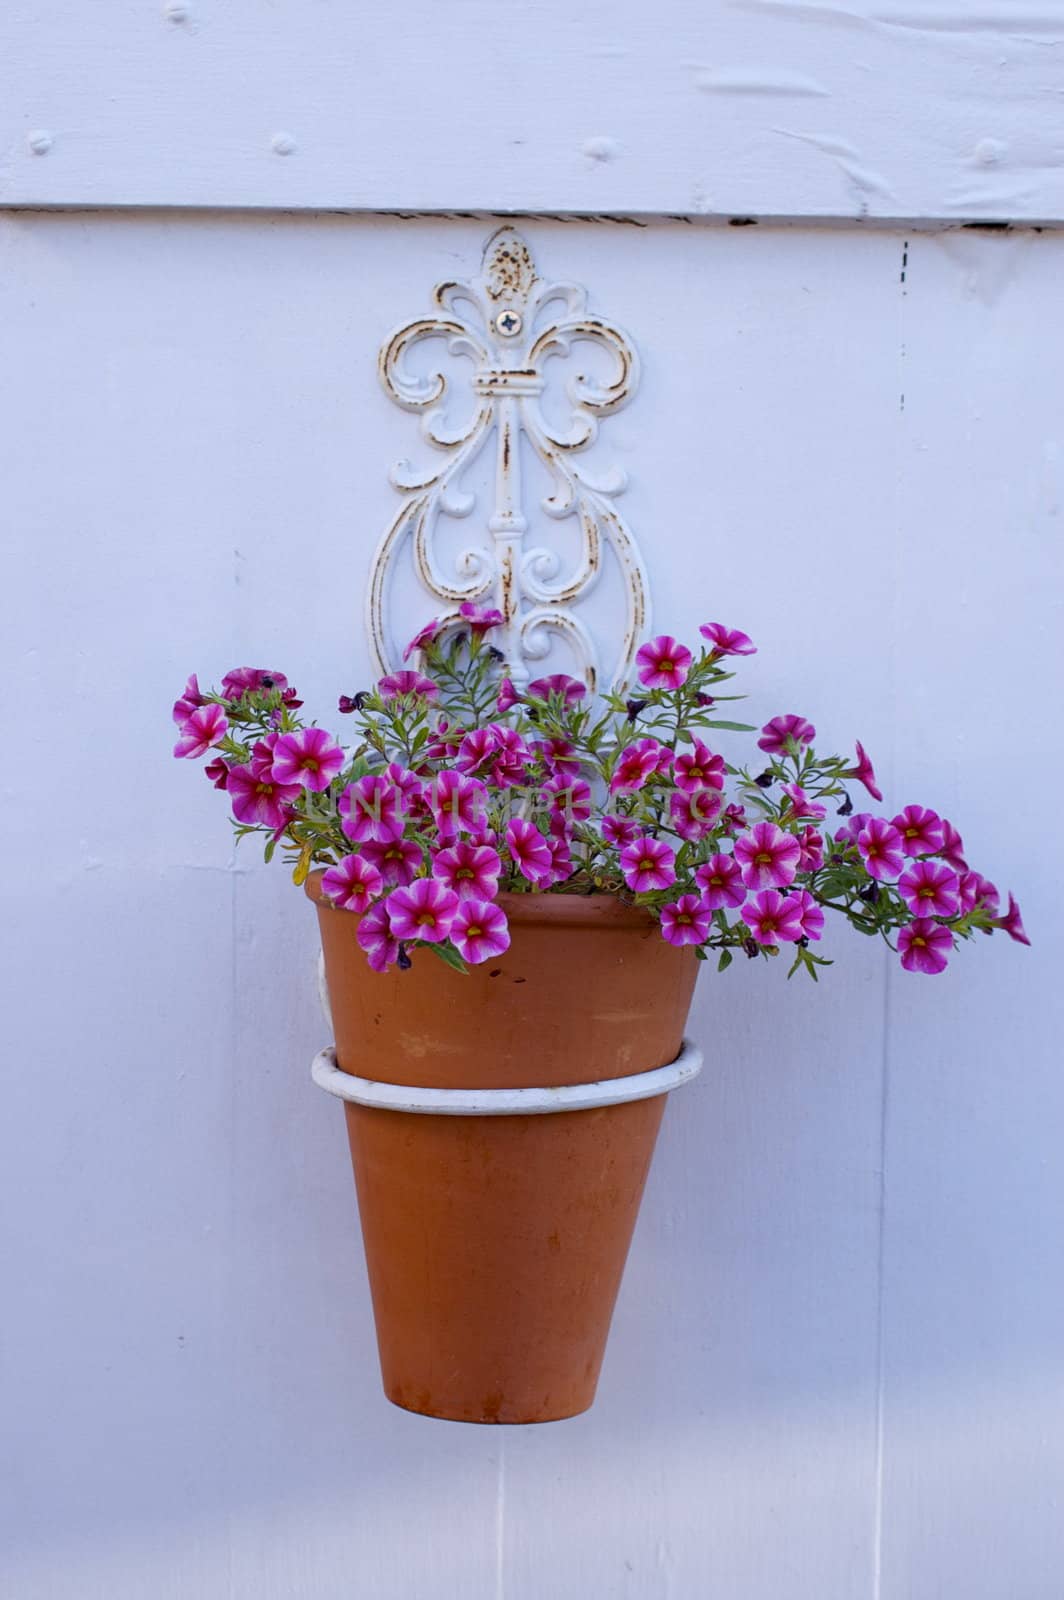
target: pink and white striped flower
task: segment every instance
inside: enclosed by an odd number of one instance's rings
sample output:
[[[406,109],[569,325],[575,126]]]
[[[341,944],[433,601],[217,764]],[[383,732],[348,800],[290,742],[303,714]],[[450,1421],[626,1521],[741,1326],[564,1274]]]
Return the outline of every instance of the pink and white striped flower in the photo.
[[[944,971],[953,948],[953,939],[950,930],[941,923],[925,918],[916,918],[898,931],[898,948],[902,967],[908,971],[935,975]]]
[[[669,798],[670,823],[674,831],[684,840],[690,842],[699,842],[711,832],[722,810],[723,798],[720,792],[711,788],[703,788],[690,792],[674,791]]]
[[[710,908],[694,894],[688,894],[660,908],[660,924],[662,937],[669,943],[677,947],[703,944],[711,933],[713,920]]]
[[[195,708],[179,727],[179,737],[173,751],[176,758],[198,758],[224,738],[229,724],[220,705],[212,703]]]
[[[402,658],[405,662],[416,651],[422,651],[439,637],[443,626],[441,619],[434,618],[422,626],[404,649]]]
[[[961,874],[967,870],[967,863],[963,854],[964,847],[962,837],[952,823],[944,818],[940,818],[943,837],[943,842],[938,854],[956,871]]]
[[[737,839],[734,846],[734,855],[739,864],[744,882],[748,888],[756,890],[785,888],[793,881],[797,871],[801,849],[797,839],[771,822],[763,821],[754,824],[748,832]]]
[[[463,602],[458,609],[465,623],[474,634],[482,634],[504,623],[504,617],[502,611],[496,608],[488,608],[474,602]]]
[[[792,740],[797,747],[810,744],[815,737],[815,726],[797,714],[782,714],[770,720],[761,730],[762,737],[757,741],[759,748],[770,754],[789,754]]]
[[[386,887],[407,886],[414,881],[422,864],[422,851],[413,841],[400,838],[387,842],[368,840],[361,844],[360,853],[364,859],[378,870]]]
[[[239,765],[229,771],[226,788],[230,796],[233,812],[238,821],[251,825],[260,825],[276,830],[284,827],[294,814],[291,804],[303,794],[301,785],[281,785],[268,774],[256,774],[248,765]]]
[[[439,851],[433,859],[432,870],[433,876],[456,894],[460,900],[491,901],[497,896],[501,862],[498,852],[490,846],[461,840],[453,845]]]
[[[703,741],[696,738],[692,750],[678,754],[675,759],[674,781],[678,789],[689,793],[707,787],[723,791],[725,779],[725,765],[723,757],[710,751]]]
[[[382,773],[365,774],[347,785],[338,803],[343,833],[355,843],[371,841],[390,843],[402,837],[404,825],[401,789]]]
[[[510,936],[506,917],[499,906],[489,901],[472,899],[463,901],[459,906],[450,927],[450,939],[464,960],[473,965],[501,955],[510,947]]]
[[[438,944],[447,938],[459,906],[458,896],[438,880],[422,878],[408,886],[394,890],[387,901],[391,934],[400,941],[419,940]]]
[[[649,689],[677,690],[686,680],[693,658],[690,650],[669,635],[661,635],[640,647],[636,659],[639,681]]]
[[[608,814],[603,817],[601,824],[602,837],[607,844],[620,848],[632,842],[641,833],[641,825],[636,819],[624,815]]]
[[[941,862],[930,860],[920,860],[913,863],[899,879],[898,891],[916,917],[948,917],[956,916],[960,908],[959,880],[956,874]]]
[[[341,861],[324,872],[322,880],[322,890],[338,908],[363,914],[380,894],[383,887],[383,877],[375,866],[358,854],[347,854]]]
[[[710,911],[727,908],[735,908],[742,904],[747,895],[739,865],[731,855],[716,854],[709,857],[707,861],[696,868],[695,879],[701,893],[703,902]]]
[[[269,692],[276,690],[283,694],[288,688],[288,680],[284,674],[266,669],[255,669],[244,667],[230,670],[223,678],[221,686],[221,693],[227,700],[239,700],[247,693]]]
[[[809,796],[804,788],[796,783],[788,783],[781,786],[791,803],[789,816],[796,818],[810,818],[818,820],[823,819],[827,813],[825,805]]]
[[[174,704],[172,714],[174,722],[180,726],[199,708],[205,703],[204,698],[199,689],[197,674],[191,674],[188,678],[182,694]]]
[[[573,705],[585,698],[587,692],[586,685],[582,682],[564,674],[553,674],[546,677],[534,680],[526,686],[528,696],[545,701],[549,700],[554,696],[561,696],[566,707]]]
[[[542,886],[551,878],[553,871],[553,861],[546,839],[534,825],[525,819],[513,818],[506,828],[506,842],[512,861],[522,875],[537,887]]]
[[[1019,907],[1011,891],[1008,897],[1008,909],[1006,915],[995,922],[995,926],[1006,932],[1010,938],[1029,947],[1031,942],[1024,929]]]
[[[823,865],[824,843],[822,836],[811,826],[807,826],[798,836],[800,851],[798,867],[799,872],[815,872]]]
[[[757,652],[755,647],[747,634],[737,629],[730,629],[719,623],[708,623],[700,626],[699,632],[711,645],[714,653],[721,655],[749,655]]]
[[[764,946],[775,946],[782,942],[795,942],[802,937],[802,915],[801,908],[795,896],[784,897],[776,889],[768,889],[754,895],[742,906],[741,916],[755,942]]]
[[[959,894],[962,912],[967,913],[980,904],[991,916],[997,916],[1000,909],[1000,895],[995,885],[976,871],[966,870],[959,875]]]
[[[941,818],[933,811],[919,805],[910,805],[892,819],[894,827],[898,829],[902,839],[902,849],[905,855],[911,857],[936,854],[943,848],[944,834]]]
[[[399,954],[399,942],[392,934],[390,925],[389,900],[376,900],[361,918],[356,929],[356,940],[366,955],[370,968],[381,973],[395,963]]]
[[[676,881],[674,851],[662,841],[646,834],[638,836],[621,850],[619,858],[622,874],[628,887],[635,893],[650,893],[668,888]]]
[[[386,700],[403,696],[417,696],[427,700],[436,700],[439,695],[439,687],[433,680],[416,671],[405,669],[384,676],[378,681],[377,688],[380,696]]]
[[[610,793],[632,793],[644,787],[651,777],[659,774],[663,752],[671,758],[671,753],[654,738],[647,736],[626,747],[620,754],[610,781]]]
[[[870,876],[880,881],[896,880],[904,868],[903,842],[899,830],[885,819],[869,816],[865,825],[859,832],[856,840],[858,849],[866,869]]]
[[[273,774],[281,783],[299,783],[308,790],[318,792],[326,790],[344,765],[344,752],[325,730],[315,727],[305,727],[294,732],[279,734],[273,749]]]
[[[789,900],[797,904],[801,935],[813,942],[821,940],[825,923],[824,911],[811,893],[805,889],[797,889],[790,894]]]
[[[430,795],[430,803],[441,840],[452,842],[461,832],[477,835],[484,829],[486,822],[487,790],[483,782],[452,770],[444,770],[437,776]]]
[[[844,777],[852,778],[862,783],[871,795],[874,800],[881,803],[883,796],[877,785],[873,766],[863,746],[860,741],[856,741],[856,761],[854,766],[843,773]]]

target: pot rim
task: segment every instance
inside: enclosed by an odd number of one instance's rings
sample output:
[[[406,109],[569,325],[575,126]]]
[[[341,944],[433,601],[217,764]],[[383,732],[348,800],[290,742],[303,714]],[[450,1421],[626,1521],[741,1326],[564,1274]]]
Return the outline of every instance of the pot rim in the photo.
[[[502,891],[495,901],[506,914],[508,921],[528,925],[653,928],[656,921],[647,908],[627,903],[610,893],[570,894],[531,890],[527,892]],[[309,873],[304,883],[304,892],[319,909],[357,917],[360,913],[350,912],[331,904],[320,890],[325,868],[319,868]]]

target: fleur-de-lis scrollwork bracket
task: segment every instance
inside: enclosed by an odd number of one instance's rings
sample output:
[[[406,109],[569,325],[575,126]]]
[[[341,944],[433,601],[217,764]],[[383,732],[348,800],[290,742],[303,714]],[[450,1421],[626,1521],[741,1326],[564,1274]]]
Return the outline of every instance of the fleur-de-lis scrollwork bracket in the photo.
[[[387,621],[393,569],[411,546],[415,571],[426,591],[457,621],[460,603],[474,601],[496,606],[505,619],[495,638],[516,684],[529,680],[529,663],[548,656],[554,635],[563,638],[575,659],[575,669],[593,687],[623,687],[649,620],[646,575],[639,549],[612,502],[626,484],[623,471],[592,475],[579,458],[596,437],[599,419],[622,407],[637,385],[639,363],[631,342],[617,327],[586,310],[587,292],[575,283],[546,283],[538,277],[528,246],[514,229],[504,226],[488,240],[479,277],[437,285],[434,312],[399,329],[381,348],[378,370],[387,393],[401,407],[422,414],[422,435],[446,457],[436,469],[420,473],[403,461],[392,471],[392,482],[406,497],[374,556],[368,598],[368,630],[378,665],[385,672],[399,664]],[[449,574],[439,564],[437,532],[440,517],[462,518],[474,512],[477,497],[462,487],[462,478],[491,438],[495,441],[494,505],[486,521],[490,542],[463,550]],[[575,518],[579,534],[578,553],[566,571],[557,553],[543,546],[524,547],[529,526],[522,495],[522,439],[545,470],[550,485],[541,507],[551,519]],[[610,651],[603,672],[592,634],[574,607],[600,577],[606,552],[611,552],[623,581],[625,614],[622,643]],[[613,367],[605,381],[577,373],[566,382],[567,418],[562,426],[548,420],[539,402],[545,386],[544,367],[551,357],[567,357],[580,341],[590,341],[607,351]],[[448,380],[439,370],[423,377],[406,365],[414,345],[444,339],[451,354],[471,360],[471,419],[456,428],[449,422]]]

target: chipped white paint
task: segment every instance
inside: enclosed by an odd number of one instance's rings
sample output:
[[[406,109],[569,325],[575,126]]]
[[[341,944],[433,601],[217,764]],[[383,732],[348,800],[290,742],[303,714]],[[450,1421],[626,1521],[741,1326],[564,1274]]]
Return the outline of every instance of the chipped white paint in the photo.
[[[546,1088],[452,1089],[418,1088],[368,1079],[339,1070],[332,1046],[315,1055],[310,1074],[316,1086],[348,1103],[409,1114],[469,1117],[475,1116],[552,1115],[633,1102],[662,1095],[693,1081],[703,1067],[703,1053],[692,1041],[685,1039],[677,1059],[665,1066],[615,1079]]]
[[[570,1],[404,0],[401,7],[318,0],[198,0],[194,7],[140,0],[0,5],[0,206],[182,206],[655,216],[1064,222],[1060,111],[1064,8],[999,0],[661,0],[653,4],[573,5]],[[24,141],[31,120],[62,133],[47,161],[36,160]],[[1010,153],[986,166],[971,161],[972,148],[991,141]],[[289,128],[299,147],[278,161],[269,135]]]
[[[401,408],[422,414],[421,435],[446,458],[435,470],[401,461],[391,472],[392,483],[407,496],[373,557],[367,588],[366,625],[379,669],[391,671],[402,661],[391,623],[389,600],[396,567],[410,555],[422,586],[448,621],[460,621],[460,603],[483,602],[498,608],[505,620],[492,639],[505,657],[503,669],[518,687],[530,680],[529,663],[542,663],[559,636],[572,660],[566,664],[593,688],[623,687],[649,623],[647,578],[638,546],[613,502],[628,482],[622,470],[593,470],[578,459],[596,439],[600,420],[624,406],[638,382],[638,359],[632,342],[619,328],[588,309],[586,291],[576,283],[540,279],[527,244],[514,229],[505,226],[488,239],[479,276],[436,285],[434,312],[401,326],[381,347],[378,366],[384,389]],[[495,445],[494,503],[484,522],[492,544],[472,543],[459,553],[453,572],[445,571],[437,552],[440,517],[467,518],[477,509],[477,496],[464,487],[464,477],[491,440]],[[566,562],[544,544],[525,548],[530,525],[522,453],[526,445],[545,471],[550,487],[540,504],[550,520],[576,522],[578,553]],[[581,615],[580,602],[599,584],[607,551],[621,574],[624,610],[605,642],[605,673],[597,644]],[[550,359],[569,358],[589,343],[607,352],[611,370],[603,380],[575,371],[566,381],[566,413],[559,423],[541,405]],[[456,401],[441,369],[421,376],[406,364],[416,345],[441,340],[450,354],[472,362],[464,371],[469,393]]]

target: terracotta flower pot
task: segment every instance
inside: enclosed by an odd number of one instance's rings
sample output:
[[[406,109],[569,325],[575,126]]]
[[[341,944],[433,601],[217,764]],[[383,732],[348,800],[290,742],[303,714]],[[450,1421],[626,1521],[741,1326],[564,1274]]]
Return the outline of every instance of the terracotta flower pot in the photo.
[[[506,954],[460,975],[427,950],[416,951],[412,971],[372,972],[356,942],[357,916],[323,903],[317,872],[305,887],[317,905],[335,1036],[335,1066],[319,1057],[316,1079],[344,1097],[386,1395],[404,1409],[460,1421],[521,1423],[557,1419],[582,1412],[593,1400],[612,1313],[669,1085],[697,1071],[669,1068],[679,1055],[698,966],[692,950],[667,946],[650,916],[606,896],[501,895],[513,939]],[[493,1090],[504,1114],[482,1114]]]

